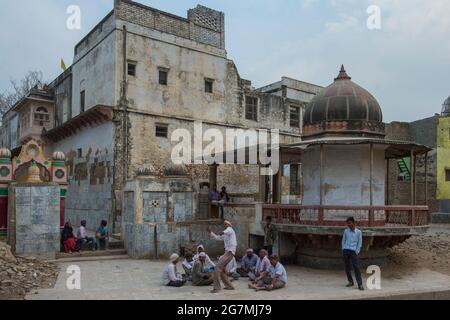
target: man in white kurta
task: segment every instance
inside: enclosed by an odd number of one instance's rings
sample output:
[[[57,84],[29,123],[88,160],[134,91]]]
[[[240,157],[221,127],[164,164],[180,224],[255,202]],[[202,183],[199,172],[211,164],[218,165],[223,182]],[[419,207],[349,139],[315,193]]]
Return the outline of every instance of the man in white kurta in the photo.
[[[233,230],[231,222],[225,220],[224,224],[225,230],[218,235],[217,235],[211,231],[211,228],[208,228],[211,237],[219,241],[224,241],[225,250],[225,254],[221,258],[215,268],[214,273],[214,288],[211,293],[216,293],[220,292],[222,288],[221,286],[220,279],[221,279],[225,286],[225,290],[235,290],[229,279],[226,271],[226,267],[234,258],[236,253],[237,243],[235,231]]]

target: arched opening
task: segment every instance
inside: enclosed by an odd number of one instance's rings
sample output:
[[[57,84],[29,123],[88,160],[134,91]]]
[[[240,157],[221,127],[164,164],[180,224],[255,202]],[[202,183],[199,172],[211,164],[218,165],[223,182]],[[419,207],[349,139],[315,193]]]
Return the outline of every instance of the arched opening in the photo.
[[[50,121],[50,115],[47,109],[43,107],[38,107],[35,112],[34,115],[34,120],[36,125],[44,126],[46,123]]]
[[[32,165],[32,161],[29,161],[19,166],[14,173],[15,180],[18,182],[26,182],[28,178],[28,171],[31,165]],[[50,182],[51,180],[51,174],[49,170],[44,166],[40,163],[36,162],[36,163],[40,170],[40,177],[43,182]]]

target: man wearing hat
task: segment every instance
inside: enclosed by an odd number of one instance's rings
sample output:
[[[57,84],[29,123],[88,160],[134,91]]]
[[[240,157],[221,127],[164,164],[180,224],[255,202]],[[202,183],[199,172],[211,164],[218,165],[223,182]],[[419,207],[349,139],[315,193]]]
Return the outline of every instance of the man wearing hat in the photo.
[[[241,277],[249,277],[249,273],[255,273],[257,264],[258,264],[258,258],[256,254],[255,256],[253,249],[249,248],[246,252],[246,256],[244,256],[241,263],[241,267],[237,270]]]
[[[170,263],[166,267],[164,270],[162,277],[162,281],[163,285],[167,286],[176,287],[181,287],[186,283],[187,279],[180,274],[177,270],[177,265],[180,259],[179,255],[175,253],[171,255],[170,259]]]
[[[210,292],[215,293],[220,292],[222,288],[220,281],[221,279],[225,286],[225,290],[235,290],[229,279],[226,272],[226,267],[233,259],[236,253],[237,243],[235,231],[233,230],[232,225],[230,221],[224,221],[224,226],[225,230],[218,235],[212,232],[211,227],[208,227],[208,231],[213,239],[220,241],[224,241],[225,249],[225,254],[221,258],[215,268],[214,273],[214,289]]]
[[[195,261],[194,264],[192,272],[192,284],[195,286],[208,286],[210,285],[214,282],[210,273],[206,272],[206,256],[207,256],[205,252],[202,252],[198,254],[198,260]]]

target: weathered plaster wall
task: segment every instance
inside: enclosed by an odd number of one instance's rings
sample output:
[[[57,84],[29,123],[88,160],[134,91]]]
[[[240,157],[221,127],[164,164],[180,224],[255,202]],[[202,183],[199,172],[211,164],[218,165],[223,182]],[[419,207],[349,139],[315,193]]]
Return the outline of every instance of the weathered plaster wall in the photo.
[[[198,220],[195,214],[195,202],[193,202],[193,188],[189,178],[179,177],[170,177],[163,179],[148,176],[129,181],[125,189],[124,202],[124,211],[122,224],[124,241],[129,254],[135,258],[166,258],[173,253],[194,252],[199,243],[204,245],[212,257],[217,257],[223,253],[223,243],[210,239],[207,232],[207,226],[211,224],[216,232],[221,229],[221,221],[211,220],[202,221]],[[236,223],[235,228],[239,242],[239,254],[243,255],[248,244],[248,224],[255,221],[254,208],[249,206],[226,208],[225,217]]]
[[[56,95],[55,104],[55,128],[61,125],[72,118],[72,82],[73,84],[72,77],[71,73],[59,82],[55,87],[55,97]]]
[[[299,135],[302,128],[291,128],[289,121],[289,107],[293,104],[302,105],[299,101],[291,100],[264,93],[254,91],[243,85],[236,68],[233,62],[215,48],[178,38],[173,35],[162,34],[151,29],[138,25],[118,20],[117,29],[127,26],[127,60],[137,63],[136,76],[127,76],[127,94],[129,110],[135,110],[160,115],[174,116],[190,119],[196,119],[223,124],[249,127],[254,128],[278,128],[283,131]],[[258,105],[258,121],[245,120],[245,94],[259,98]],[[159,84],[159,68],[168,69],[168,86]],[[123,57],[122,47],[123,33],[117,32],[117,57]],[[205,78],[214,80],[213,93],[205,93]],[[123,68],[123,60],[118,58],[116,69],[117,75]]]
[[[116,105],[117,98],[117,81],[119,81],[116,76],[116,33],[115,29],[114,16],[112,16],[105,21],[102,29],[98,31],[93,32],[86,47],[82,49],[76,54],[72,68],[72,116],[74,117],[80,114],[80,95],[81,91],[85,90],[85,111],[97,105],[103,105],[112,106]]]
[[[148,176],[129,181],[125,189],[124,202],[124,211],[122,223],[124,243],[129,255],[135,258],[167,258],[173,253],[195,252],[196,247],[201,243],[205,246],[209,255],[214,259],[219,257],[224,251],[224,242],[212,240],[207,233],[208,224],[212,226],[215,232],[223,231],[222,222],[217,220],[210,220],[200,221],[195,214],[195,204],[193,200],[192,185],[189,178],[181,177],[170,177],[163,179]],[[253,206],[240,205],[225,208],[225,218],[232,221],[238,238],[238,255],[242,256],[247,248],[249,240],[249,225],[255,221],[255,210]]]
[[[437,143],[439,117],[435,116],[410,123],[393,122],[386,126],[387,139],[391,140],[412,141],[425,145],[433,149],[428,155],[428,202],[425,201],[425,156],[417,156],[417,170],[416,203],[419,205],[428,205],[431,212],[439,212],[441,205],[437,197],[438,152],[436,147]],[[397,160],[389,160],[389,186],[387,203],[390,205],[412,205],[411,181],[402,181],[399,177],[399,169]]]
[[[194,134],[194,124],[192,121],[180,120],[171,118],[157,117],[144,114],[132,113],[130,116],[130,142],[128,146],[130,154],[129,173],[129,177],[135,177],[143,172],[152,172],[158,176],[162,176],[166,175],[166,171],[175,167],[172,161],[172,149],[178,142],[171,142],[170,138],[175,129],[185,129],[189,131],[193,140]],[[256,194],[259,190],[259,170],[257,166],[231,165],[221,165],[218,169],[218,187],[227,186],[229,193],[237,193]],[[182,166],[180,170],[184,171],[192,179],[194,186],[194,190],[198,191],[200,183],[209,181],[209,171],[207,166],[191,165]],[[155,136],[155,126],[160,123],[168,125],[168,138],[160,138]],[[203,127],[204,132],[212,128],[220,131],[225,138],[227,126],[213,125],[204,124]],[[289,143],[295,141],[295,138],[288,136],[281,136],[280,138],[282,143]],[[205,148],[209,143],[204,143]]]
[[[101,220],[106,220],[112,224],[112,188],[114,168],[113,125],[110,121],[97,127],[83,129],[78,135],[70,137],[55,144],[54,149],[62,151],[66,154],[67,161],[69,185],[66,198],[65,217],[69,220],[78,225],[82,220],[86,220],[88,224],[88,228],[94,229],[99,225]],[[82,157],[78,157],[78,149],[82,150]]]
[[[437,199],[441,201],[441,208],[443,212],[450,212],[450,181],[446,181],[446,170],[450,170],[450,117],[440,117],[439,120],[439,125],[437,129],[437,195]]]
[[[361,146],[325,146],[324,159],[324,205],[370,205],[370,186],[369,182],[370,172],[370,154],[369,145]],[[320,205],[320,148],[316,147],[311,149],[304,153],[304,160],[302,165],[304,184],[304,205]],[[374,153],[373,184],[373,205],[385,205],[385,169],[386,165],[384,157],[384,147],[374,146]]]
[[[439,118],[436,114],[435,116],[410,123],[410,128],[412,137],[415,142],[432,148],[436,148],[437,138],[437,131],[436,129],[439,122]]]

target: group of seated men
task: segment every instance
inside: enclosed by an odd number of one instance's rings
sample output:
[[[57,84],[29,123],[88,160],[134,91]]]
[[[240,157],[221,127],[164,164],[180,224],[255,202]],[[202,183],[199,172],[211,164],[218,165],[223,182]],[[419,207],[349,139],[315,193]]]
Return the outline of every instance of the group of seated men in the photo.
[[[280,263],[277,255],[268,256],[268,252],[264,249],[259,252],[259,256],[254,253],[253,249],[248,249],[241,262],[241,266],[237,269],[237,263],[235,258],[228,264],[226,270],[229,277],[234,280],[245,278],[249,279],[249,288],[258,291],[270,291],[278,289],[285,288],[287,284],[287,275],[284,266]],[[182,264],[185,274],[182,274],[177,271],[177,265],[180,260],[179,254],[173,254],[170,258],[170,262],[163,272],[162,281],[164,286],[181,287],[191,281],[193,286],[209,286],[213,284],[213,274],[215,265],[206,252],[204,246],[198,246],[196,255],[186,254]]]

